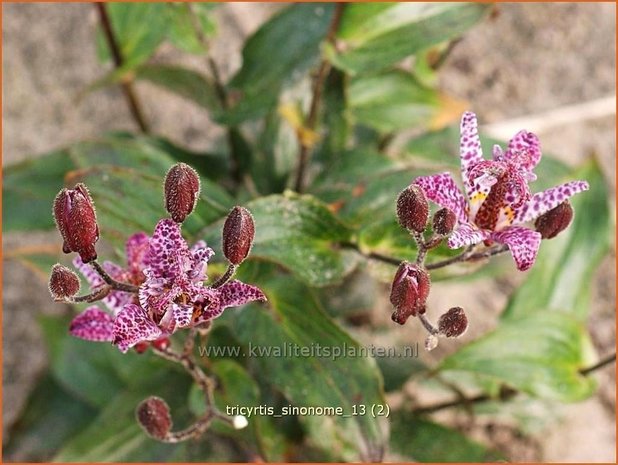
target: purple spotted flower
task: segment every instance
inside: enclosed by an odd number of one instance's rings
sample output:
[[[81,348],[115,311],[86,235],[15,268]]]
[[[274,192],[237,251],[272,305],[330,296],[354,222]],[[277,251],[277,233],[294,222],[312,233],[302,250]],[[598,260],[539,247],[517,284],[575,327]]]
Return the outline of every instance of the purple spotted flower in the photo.
[[[105,300],[112,313],[107,313],[94,306],[88,308],[73,320],[70,331],[75,336],[88,340],[113,342],[123,353],[140,342],[161,340],[180,329],[199,325],[219,316],[226,308],[245,304],[252,301],[265,301],[266,297],[259,288],[234,280],[214,289],[205,285],[208,261],[215,253],[201,240],[190,249],[181,234],[180,226],[171,219],[162,219],[158,223],[151,239],[144,233],[132,236],[127,244],[128,269],[123,269],[108,263],[103,265],[111,276],[140,286],[138,299],[132,294],[114,291]],[[81,264],[80,269],[93,286],[101,285],[102,280],[85,265]]]
[[[535,262],[542,234],[524,225],[560,204],[573,195],[589,189],[586,181],[572,181],[532,195],[527,182],[537,179],[533,171],[541,158],[540,144],[537,136],[523,129],[513,137],[504,152],[498,145],[494,146],[492,160],[484,160],[478,133],[475,113],[467,112],[462,116],[460,149],[461,171],[465,192],[464,196],[449,173],[418,177],[414,182],[425,190],[427,197],[439,205],[453,211],[457,217],[457,226],[448,239],[449,248],[458,248],[484,242],[488,245],[494,242],[508,246],[518,269],[522,271],[528,270]]]

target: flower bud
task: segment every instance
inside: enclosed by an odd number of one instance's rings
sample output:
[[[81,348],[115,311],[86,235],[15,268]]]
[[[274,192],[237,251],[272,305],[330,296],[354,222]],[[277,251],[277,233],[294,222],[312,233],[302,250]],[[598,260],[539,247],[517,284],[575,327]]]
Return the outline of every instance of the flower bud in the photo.
[[[438,329],[440,334],[447,337],[459,337],[465,332],[468,326],[468,320],[462,307],[453,307],[441,316],[438,321]]]
[[[134,351],[139,354],[142,354],[146,352],[150,346],[150,342],[145,341],[141,341],[139,342],[133,346]]]
[[[148,435],[156,439],[161,440],[165,439],[171,430],[172,426],[172,420],[170,414],[169,407],[163,399],[154,396],[150,396],[139,404],[136,410],[136,415],[138,422]]]
[[[54,218],[58,229],[64,241],[63,248],[64,253],[77,252],[85,264],[98,258],[94,245],[99,240],[99,233],[93,201],[85,185],[79,182],[73,189],[62,189],[55,198],[53,209]]]
[[[54,300],[63,300],[74,296],[80,291],[80,282],[78,276],[70,269],[59,264],[55,264],[52,269],[49,281],[49,290]]]
[[[401,226],[411,231],[422,232],[425,230],[429,214],[429,205],[424,190],[418,185],[412,184],[401,192],[397,200],[397,214],[398,220]]]
[[[565,200],[564,202],[540,216],[535,222],[535,228],[541,235],[543,239],[551,239],[567,228],[571,222],[573,217],[573,210],[568,200]]]
[[[222,235],[223,241],[223,253],[232,265],[239,265],[249,254],[253,242],[255,231],[254,221],[250,212],[246,209],[239,206],[235,206],[228,215],[225,222]]]
[[[183,163],[178,163],[170,168],[165,178],[164,188],[165,204],[165,208],[175,222],[182,223],[186,218],[194,210],[200,191],[200,181],[197,172],[189,166]]]
[[[425,269],[413,264],[406,262],[402,262],[394,278],[391,290],[390,299],[391,303],[395,307],[395,311],[392,315],[392,319],[399,324],[404,324],[410,316],[415,316],[425,312],[425,303],[429,293],[430,287],[430,279],[428,274]]]
[[[449,235],[453,230],[457,220],[455,213],[451,210],[447,208],[442,208],[435,213],[432,224],[434,232],[440,235],[445,236]]]
[[[152,346],[155,348],[159,350],[165,350],[170,347],[170,341],[169,337],[162,337],[152,342]]]

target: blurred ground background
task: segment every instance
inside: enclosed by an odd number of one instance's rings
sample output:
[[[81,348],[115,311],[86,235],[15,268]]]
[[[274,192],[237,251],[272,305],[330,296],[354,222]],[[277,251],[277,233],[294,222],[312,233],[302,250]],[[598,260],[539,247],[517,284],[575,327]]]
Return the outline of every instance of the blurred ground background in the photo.
[[[601,112],[601,116],[579,112],[568,122],[543,118],[544,112],[615,95],[615,3],[557,3],[549,4],[500,4],[494,17],[473,29],[455,48],[442,69],[441,84],[443,91],[470,102],[482,122],[496,128],[512,119],[540,115],[545,123],[539,135],[545,149],[574,164],[595,152],[600,159],[615,193],[615,111]],[[96,58],[94,39],[96,18],[91,4],[9,4],[3,6],[3,165],[8,165],[111,129],[135,129],[119,89],[109,89],[92,94],[78,104],[76,94],[106,71]],[[492,442],[510,453],[512,461],[615,462],[615,368],[609,367],[595,374],[601,386],[596,396],[582,403],[564,406],[559,413],[560,421],[536,438],[523,436],[504,425],[480,424],[469,432],[481,441]],[[45,282],[20,265],[7,260],[3,264],[3,429],[5,441],[9,426],[16,420],[33,385],[47,361],[36,319],[37,314],[62,311],[50,301]],[[208,149],[219,132],[204,112],[184,101],[143,83],[136,85],[154,132],[197,149]],[[216,10],[220,33],[213,42],[213,54],[227,77],[241,65],[240,45],[278,6],[272,4],[225,4]],[[467,309],[482,309],[484,313],[472,311],[473,336],[493,325],[497,313],[506,302],[506,293],[516,282],[476,281],[473,296],[468,285],[442,284],[433,291],[430,306],[447,309],[455,299]],[[600,268],[595,278],[590,327],[596,347],[602,356],[615,349],[615,251]],[[4,234],[3,251],[20,246],[59,241],[55,232],[48,234]],[[155,59],[184,63],[206,72],[203,59],[182,57],[172,47],[162,46]],[[448,348],[439,348],[430,356],[440,358]]]

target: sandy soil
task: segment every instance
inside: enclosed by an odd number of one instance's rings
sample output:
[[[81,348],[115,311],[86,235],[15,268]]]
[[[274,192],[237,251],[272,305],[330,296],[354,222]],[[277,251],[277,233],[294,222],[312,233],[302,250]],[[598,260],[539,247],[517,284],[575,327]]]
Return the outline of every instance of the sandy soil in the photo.
[[[571,4],[500,4],[495,17],[469,33],[454,50],[446,63],[440,80],[444,91],[468,101],[487,125],[615,94],[615,3]],[[135,129],[118,89],[101,90],[76,104],[76,94],[106,70],[96,59],[93,38],[95,18],[90,4],[9,4],[3,6],[3,37],[4,113],[3,164],[10,164],[110,129]],[[562,407],[561,421],[536,437],[522,438],[506,426],[494,425],[473,433],[482,440],[497,443],[510,452],[512,460],[615,462],[615,369],[609,368],[597,374],[601,387],[597,395],[584,403]],[[45,367],[45,353],[35,321],[37,313],[63,311],[49,301],[45,283],[17,263],[5,260],[3,289],[4,329],[4,392],[3,431],[16,419],[35,380]],[[154,131],[193,148],[208,149],[219,130],[210,123],[207,115],[186,102],[144,83],[137,86]],[[615,114],[601,119],[584,119],[554,126],[540,134],[545,147],[573,164],[594,151],[599,155],[615,189]],[[240,44],[276,7],[268,4],[228,4],[216,10],[221,32],[213,46],[213,53],[227,77],[241,65]],[[599,353],[608,353],[615,347],[615,256],[611,255],[596,275],[590,328]],[[465,285],[443,285],[433,292],[435,307],[447,307],[455,297],[469,308],[488,308],[489,322],[505,301],[498,282],[482,281],[472,296]],[[22,245],[57,241],[56,233],[44,234],[8,234],[3,236],[3,250]],[[180,58],[175,50],[164,46],[157,55],[158,60],[181,62],[206,72],[202,58]]]

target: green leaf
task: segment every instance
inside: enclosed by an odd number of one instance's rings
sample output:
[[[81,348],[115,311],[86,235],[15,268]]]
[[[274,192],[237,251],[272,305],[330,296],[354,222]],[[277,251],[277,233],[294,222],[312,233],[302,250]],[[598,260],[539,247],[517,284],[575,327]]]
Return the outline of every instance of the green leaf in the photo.
[[[388,3],[378,4],[350,3],[344,10],[337,36],[338,41],[336,50],[330,43],[326,48],[327,54],[335,66],[352,73],[381,70],[415,53],[434,45],[461,35],[481,19],[488,9],[486,5],[471,3]]]
[[[5,443],[4,454],[5,460],[14,454],[19,454],[19,460],[25,460],[42,462],[49,461],[56,450],[66,441],[83,429],[97,414],[97,410],[66,392],[48,373],[37,384],[29,398],[26,407],[19,420],[11,430],[9,443]],[[27,457],[20,456],[27,452]]]
[[[541,308],[551,311],[564,311],[584,322],[587,316],[590,300],[591,282],[595,271],[609,250],[611,226],[610,221],[609,193],[607,185],[598,163],[593,159],[568,178],[587,180],[591,186],[589,191],[578,194],[570,200],[575,213],[573,223],[556,238],[542,241],[538,257],[526,280],[512,296],[502,317],[506,321],[529,315]]]
[[[14,165],[5,168],[3,178],[3,231],[18,231],[42,229],[49,229],[53,227],[52,206],[54,198],[63,186],[64,174],[75,167],[68,155],[67,151],[57,151],[46,156],[29,159]]]
[[[386,392],[391,392],[399,390],[411,377],[427,373],[428,367],[417,358],[413,358],[403,359],[399,357],[378,357],[377,362],[384,380],[384,388]],[[404,353],[405,348],[398,348],[400,353]]]
[[[136,78],[148,81],[156,85],[180,96],[210,111],[215,112],[220,111],[221,106],[216,93],[214,86],[207,77],[195,71],[185,68],[173,65],[157,64],[149,64],[140,67],[136,72]]]
[[[443,426],[423,418],[417,417],[405,412],[397,412],[392,415],[391,422],[391,432],[390,450],[410,460],[421,462],[447,463],[458,462],[476,463],[481,462],[496,462],[504,459],[501,455],[472,440],[455,430]]]
[[[187,4],[173,4],[168,4],[169,29],[167,37],[173,45],[185,52],[195,54],[204,54],[207,50],[203,43],[201,42],[195,27],[198,26],[204,38],[212,37],[216,31],[216,25],[211,17],[213,9],[218,5],[214,3],[196,3],[190,4],[196,19],[192,18]]]
[[[146,61],[153,54],[165,37],[169,28],[168,6],[162,3],[125,3],[113,2],[106,5],[115,37],[119,46],[123,62],[123,69],[132,69]],[[99,57],[104,61],[110,59],[111,55],[101,31],[99,31],[98,42]]]
[[[248,306],[240,313],[230,313],[228,321],[234,333],[244,345],[253,345],[255,353],[247,352],[252,371],[261,382],[268,384],[279,391],[295,406],[341,407],[347,415],[352,413],[352,405],[366,405],[369,410],[371,405],[384,403],[379,372],[373,359],[359,356],[359,345],[331,321],[309,289],[288,277],[284,276],[260,284],[268,295],[271,311],[255,305]],[[309,436],[311,444],[341,460],[380,460],[385,438],[378,419],[368,415],[359,415],[347,418],[336,416],[306,416],[300,418]],[[300,350],[314,350],[318,344],[327,351],[307,356],[293,356],[290,347],[296,347]],[[346,356],[335,357],[337,350],[342,351]],[[355,350],[358,356],[349,356],[350,350]]]
[[[591,395],[595,385],[594,381],[578,372],[592,361],[592,347],[584,326],[564,313],[554,312],[544,312],[542,308],[536,308],[536,312],[521,318],[504,321],[497,329],[465,346],[456,353],[443,360],[438,369],[445,371],[458,371],[471,372],[492,381],[500,381],[511,387],[534,396],[566,402],[580,401]]]
[[[412,127],[418,127],[427,128],[440,110],[440,100],[437,92],[420,84],[411,74],[400,70],[395,70],[380,74],[367,76],[365,75],[356,77],[351,80],[349,88],[349,104],[352,114],[358,123],[364,124],[376,129],[380,132],[386,133]]]
[[[259,407],[261,403],[259,386],[241,364],[231,360],[212,360],[211,371],[217,381],[217,389],[215,393],[216,404],[220,411],[227,414],[228,410],[239,406],[246,407]],[[269,416],[263,415],[253,415],[248,418],[249,424],[247,428],[240,430],[235,430],[230,426],[221,422],[213,423],[211,430],[223,434],[242,442],[245,449],[269,461],[279,460],[283,458],[285,443],[280,433],[275,430]],[[201,415],[205,412],[204,392],[195,384],[190,391],[189,404],[192,412],[196,415]],[[237,414],[229,410],[231,417]]]
[[[51,373],[63,388],[82,401],[94,407],[102,407],[117,393],[128,386],[136,386],[143,380],[150,378],[161,372],[165,364],[159,359],[135,353],[123,354],[115,347],[110,344],[90,342],[67,336],[69,320],[65,318],[49,317],[41,317],[40,322],[50,353]]]
[[[346,75],[342,71],[332,68],[324,84],[322,111],[323,115],[323,122],[319,130],[327,132],[322,139],[322,143],[316,148],[313,159],[323,165],[325,172],[331,165],[339,160],[340,154],[345,152],[349,140],[352,132],[352,123],[349,111],[347,111],[348,103],[348,80]]]
[[[273,110],[264,118],[264,128],[259,137],[251,158],[251,175],[258,191],[263,194],[280,193],[285,189],[291,172],[296,168],[299,150],[298,138],[294,129],[283,121],[278,111]]]
[[[253,214],[255,222],[255,237],[250,258],[272,262],[282,265],[310,286],[323,286],[340,282],[357,265],[358,257],[353,251],[342,249],[339,244],[350,240],[352,231],[335,217],[323,203],[308,195],[302,196],[288,191],[282,195],[273,195],[260,198],[245,205]],[[208,244],[218,250],[220,242],[221,222],[213,225],[208,231]]]
[[[297,81],[317,61],[319,54],[319,46],[326,35],[334,9],[334,4],[298,4],[287,7],[268,21],[252,36],[247,41],[242,52],[243,66],[231,81],[229,87],[241,95],[238,101],[229,112],[218,119],[223,124],[236,125],[244,121],[260,117],[276,106],[281,90],[292,81]]]
[[[166,444],[150,439],[139,426],[135,418],[135,408],[150,392],[138,391],[124,392],[108,399],[99,416],[95,418],[87,428],[83,430],[64,445],[54,458],[55,462],[111,462],[134,461],[153,461],[164,460],[183,446]],[[179,394],[187,391],[186,383],[180,383],[176,381],[174,385]],[[163,397],[170,403],[169,395]]]

